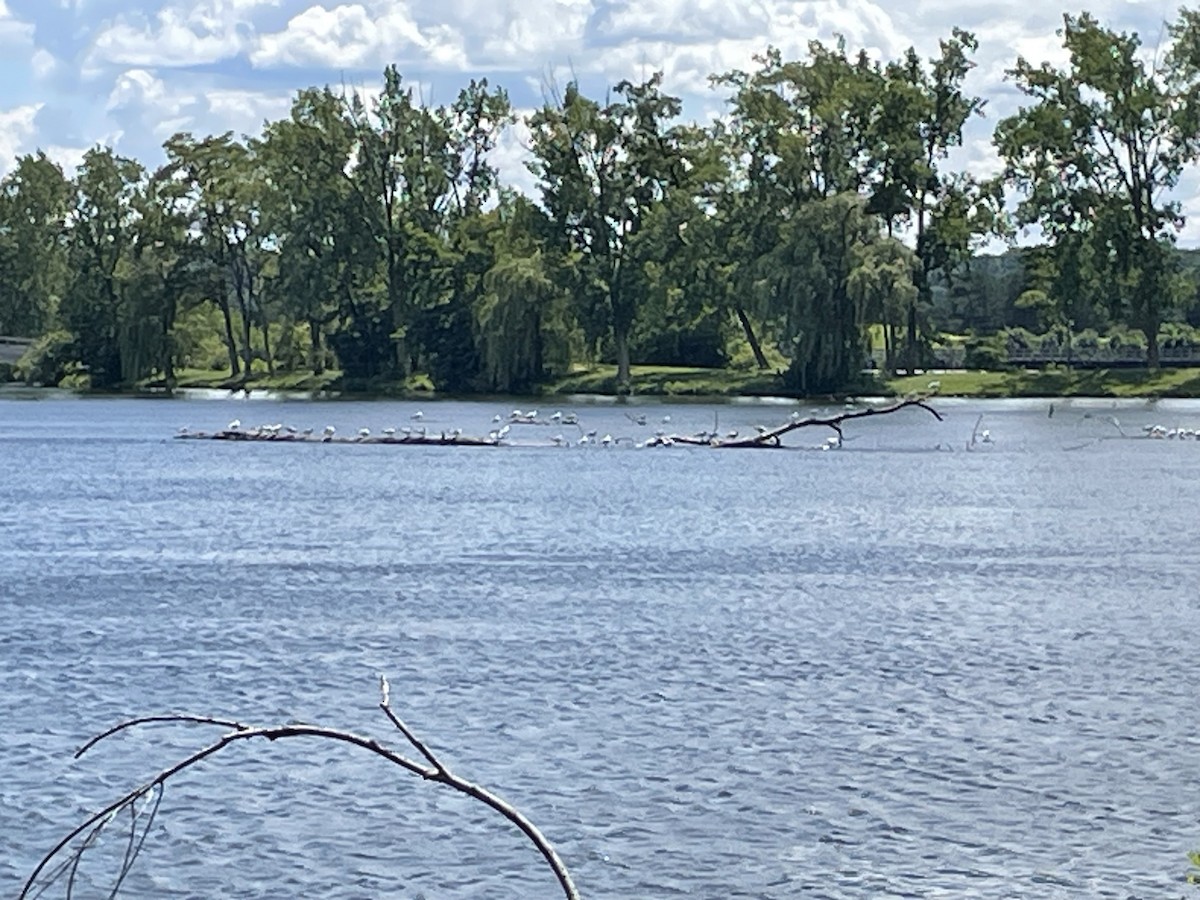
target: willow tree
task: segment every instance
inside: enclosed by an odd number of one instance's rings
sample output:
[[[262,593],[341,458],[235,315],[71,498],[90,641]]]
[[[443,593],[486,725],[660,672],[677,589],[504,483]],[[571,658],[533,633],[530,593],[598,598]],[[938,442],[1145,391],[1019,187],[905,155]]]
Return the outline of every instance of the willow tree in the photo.
[[[561,246],[577,258],[574,292],[583,304],[580,317],[592,341],[610,337],[616,359],[618,385],[624,389],[630,382],[630,335],[637,316],[643,273],[635,252],[636,238],[649,214],[681,180],[680,131],[669,124],[681,111],[681,100],[661,91],[662,72],[641,83],[622,81],[615,88],[616,97],[603,105],[583,95],[576,82],[568,84],[562,96],[549,101],[528,119],[533,155],[528,168],[538,179],[544,205]]]
[[[729,72],[715,81],[733,89],[728,140],[735,189],[719,206],[733,223],[728,248],[742,295],[756,296],[766,321],[790,362],[788,378],[802,392],[828,392],[853,380],[863,363],[866,325],[848,287],[857,245],[879,238],[880,221],[866,210],[865,196],[872,156],[868,133],[881,79],[877,67],[863,54],[850,58],[841,43],[832,49],[814,41],[807,59],[788,61],[774,48],[758,59],[758,70]]]
[[[1038,224],[1064,259],[1083,259],[1082,245],[1087,242],[1110,283],[1111,305],[1146,336],[1148,366],[1159,365],[1158,333],[1175,284],[1170,247],[1184,221],[1179,203],[1171,194],[1185,169],[1200,157],[1200,12],[1184,9],[1169,29],[1170,47],[1149,61],[1138,35],[1106,29],[1092,15],[1066,16],[1060,34],[1069,57],[1066,66],[1035,65],[1021,57],[1009,75],[1030,103],[998,124],[994,140],[1006,164],[1006,177],[1022,194],[1017,217],[1022,224]]]

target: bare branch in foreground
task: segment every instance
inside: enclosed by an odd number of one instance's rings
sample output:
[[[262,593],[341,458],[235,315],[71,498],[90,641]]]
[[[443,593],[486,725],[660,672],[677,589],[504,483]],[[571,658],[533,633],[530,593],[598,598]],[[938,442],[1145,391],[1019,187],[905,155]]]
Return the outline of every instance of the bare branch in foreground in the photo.
[[[163,770],[85,820],[46,853],[27,880],[18,898],[39,898],[64,877],[66,898],[71,898],[83,854],[97,844],[102,833],[128,811],[130,819],[123,862],[109,896],[115,898],[142,848],[161,803],[167,780],[238,741],[263,738],[269,741],[300,737],[318,738],[353,745],[371,752],[425,780],[442,784],[486,804],[514,824],[531,840],[554,873],[567,900],[579,900],[579,893],[562,859],[538,828],[511,804],[491,792],[453,774],[391,709],[387,679],[381,677],[381,699],[379,705],[385,715],[427,762],[428,766],[402,755],[371,738],[344,731],[299,723],[273,727],[254,727],[226,719],[189,715],[156,715],[127,720],[91,739],[74,754],[77,758],[104,739],[135,726],[166,723],[220,726],[229,730],[217,740]]]

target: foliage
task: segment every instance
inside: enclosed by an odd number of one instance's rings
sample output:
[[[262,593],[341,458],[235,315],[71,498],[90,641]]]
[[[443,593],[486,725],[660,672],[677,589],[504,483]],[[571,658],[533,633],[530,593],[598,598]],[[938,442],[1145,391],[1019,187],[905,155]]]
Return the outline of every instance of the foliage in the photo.
[[[1138,35],[1107,30],[1091,14],[1066,15],[1060,33],[1069,61],[1065,69],[1019,59],[1009,74],[1032,104],[998,124],[995,142],[1006,162],[1006,178],[1022,192],[1017,218],[1022,224],[1039,224],[1050,240],[1043,279],[1052,285],[1048,299],[1056,301],[1062,319],[1072,317],[1067,309],[1073,295],[1094,295],[1101,280],[1104,294],[1097,299],[1146,335],[1149,366],[1158,366],[1158,331],[1165,314],[1179,299],[1170,246],[1182,222],[1179,205],[1168,197],[1186,168],[1200,158],[1200,20],[1195,11],[1184,11],[1170,29],[1172,41],[1168,51],[1148,64]]]
[[[14,376],[30,385],[56,386],[77,369],[74,336],[69,332],[62,330],[53,330],[42,335],[33,342],[14,367]]]
[[[861,381],[869,350],[883,350],[886,370],[928,365],[941,331],[973,332],[967,360],[990,366],[1004,363],[994,335],[1016,326],[1055,336],[1028,345],[1066,348],[1077,332],[1139,331],[1152,366],[1163,346],[1192,346],[1181,324],[1200,325],[1200,257],[1172,246],[1183,217],[1173,190],[1200,152],[1200,14],[1185,9],[1170,26],[1168,46],[1151,63],[1137,36],[1112,31],[1088,14],[1064,17],[1062,67],[1017,59],[1009,74],[1027,105],[998,124],[994,138],[1005,165],[1002,179],[983,182],[952,166],[955,149],[985,104],[967,89],[979,43],[971,33],[953,28],[928,58],[910,49],[889,60],[815,41],[795,60],[770,47],[748,68],[714,75],[728,114],[708,125],[681,121],[681,100],[666,89],[661,72],[592,97],[572,81],[526,118],[536,200],[503,186],[494,157],[515,117],[505,90],[473,80],[447,105],[428,104],[395,65],[385,68],[378,92],[311,87],[297,92],[288,113],[252,136],[176,134],[164,143],[165,163],[152,171],[106,147],[92,148],[71,178],[42,154],[21,157],[0,184],[0,334],[37,337],[65,331],[71,342],[51,341],[99,389],[134,383],[176,384],[178,369],[226,369],[224,383],[305,372],[303,379],[325,385],[327,370],[341,371],[344,385],[401,385],[422,376],[442,390],[525,391],[553,382],[579,365],[615,364],[614,391],[635,390],[634,365],[751,366],[790,393],[841,391]],[[1013,226],[1039,226],[1044,242],[996,256],[974,256],[985,238],[1011,236]],[[1004,186],[1014,193],[1014,222],[1005,217]]]
[[[968,340],[965,347],[965,354],[964,365],[969,369],[974,369],[986,371],[999,371],[1008,368],[1008,350],[1007,343],[1003,335],[993,335],[984,337],[974,337]]]

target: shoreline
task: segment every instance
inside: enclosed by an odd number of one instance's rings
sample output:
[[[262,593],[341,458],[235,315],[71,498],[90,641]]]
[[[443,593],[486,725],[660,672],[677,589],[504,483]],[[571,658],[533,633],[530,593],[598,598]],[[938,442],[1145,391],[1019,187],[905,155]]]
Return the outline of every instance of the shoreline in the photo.
[[[745,402],[780,403],[826,403],[858,398],[884,398],[931,392],[944,399],[1129,399],[1133,400],[1200,399],[1200,369],[1062,369],[997,371],[936,369],[888,379],[874,378],[841,393],[804,396],[787,389],[779,376],[744,370],[693,369],[634,366],[631,391],[617,391],[614,368],[604,365],[585,372],[577,372],[526,393],[439,392],[422,377],[400,382],[344,384],[336,372],[323,377],[288,375],[273,378],[263,375],[243,384],[207,373],[186,373],[170,388],[160,383],[145,383],[122,389],[99,391],[61,387],[30,386],[15,382],[0,383],[0,396],[34,399],[40,397],[137,397],[149,399],[268,399],[325,402],[344,400],[492,400],[511,397],[535,397],[547,401],[634,403],[645,400],[680,403]]]

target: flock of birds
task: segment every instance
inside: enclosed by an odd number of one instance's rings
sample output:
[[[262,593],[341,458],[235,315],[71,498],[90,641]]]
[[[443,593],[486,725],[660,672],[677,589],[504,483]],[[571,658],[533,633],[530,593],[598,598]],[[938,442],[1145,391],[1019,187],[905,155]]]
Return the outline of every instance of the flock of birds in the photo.
[[[538,409],[517,409],[505,414],[498,413],[492,417],[492,426],[484,438],[464,438],[463,428],[431,430],[424,422],[425,413],[419,409],[409,416],[410,424],[399,427],[385,427],[376,433],[367,427],[360,428],[350,436],[340,435],[336,426],[327,424],[321,431],[277,423],[245,426],[240,419],[233,419],[224,429],[214,433],[192,431],[189,427],[180,427],[176,437],[325,442],[418,442],[500,444],[508,440],[515,426],[544,426],[575,427],[578,433],[559,431],[548,440],[555,447],[611,447],[623,444],[638,447],[672,446],[681,436],[669,433],[667,427],[673,420],[669,413],[653,420],[646,412],[624,413],[631,424],[639,427],[656,426],[652,436],[642,439],[584,428],[577,413],[558,411],[543,416]],[[700,430],[684,436],[689,444],[736,440],[742,433],[736,428],[720,429],[714,421],[713,428]],[[825,440],[817,449],[830,450],[842,446],[842,439],[835,435]],[[767,425],[755,425],[757,434],[768,433]],[[792,421],[799,420],[801,413],[792,412]]]
[[[624,444],[635,447],[660,447],[683,443],[694,445],[737,441],[743,434],[736,428],[719,428],[715,420],[711,429],[705,428],[682,435],[667,432],[673,417],[669,414],[653,417],[645,412],[625,412],[625,416],[634,427],[655,427],[651,436],[641,438],[584,428],[577,413],[558,410],[545,416],[538,409],[516,409],[506,413],[495,413],[485,437],[466,437],[462,428],[432,429],[425,423],[425,413],[419,409],[409,414],[409,425],[384,427],[377,434],[366,426],[342,436],[334,425],[328,425],[319,431],[277,423],[244,426],[240,419],[233,419],[224,430],[215,433],[195,432],[186,427],[179,429],[177,437],[203,437],[241,439],[353,443],[448,443],[483,445],[497,445],[509,442],[514,426],[574,427],[574,432],[559,430],[547,442],[554,447],[612,447]],[[1167,427],[1158,423],[1142,426],[1140,437],[1155,440],[1200,440],[1200,428]],[[991,430],[982,427],[982,414],[976,422],[967,445],[968,450],[985,448],[995,443]],[[1085,412],[1080,420],[1098,419],[1108,423],[1123,437],[1137,437],[1126,433],[1116,416]],[[834,450],[844,446],[841,433],[828,437],[809,449]],[[772,429],[756,424],[746,436],[767,435]],[[790,422],[798,422],[802,415],[800,411],[790,413]],[[937,391],[935,382],[930,385],[931,393]],[[935,449],[946,449],[940,442]]]

